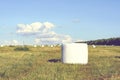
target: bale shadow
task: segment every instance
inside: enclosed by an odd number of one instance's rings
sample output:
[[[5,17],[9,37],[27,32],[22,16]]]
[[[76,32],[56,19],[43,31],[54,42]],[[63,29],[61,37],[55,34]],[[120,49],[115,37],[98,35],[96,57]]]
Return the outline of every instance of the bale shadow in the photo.
[[[53,62],[54,63],[61,62],[61,59],[51,59],[47,61],[49,62]]]

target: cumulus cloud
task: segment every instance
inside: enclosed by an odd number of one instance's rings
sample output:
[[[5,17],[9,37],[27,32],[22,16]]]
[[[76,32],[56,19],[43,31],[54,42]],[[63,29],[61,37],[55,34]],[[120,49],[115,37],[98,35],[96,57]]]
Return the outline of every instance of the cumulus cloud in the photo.
[[[51,23],[49,22],[45,22],[43,23],[46,28],[49,29],[53,28],[55,26]]]
[[[37,38],[33,41],[35,41],[35,43],[39,43],[40,41],[41,40]]]
[[[37,45],[38,43],[43,44],[56,44],[60,43],[71,42],[72,40],[72,39],[69,35],[65,35],[57,34],[56,32],[52,31],[52,29],[55,25],[53,23],[47,22],[42,23],[40,22],[34,22],[36,23],[28,24],[18,24],[17,27],[17,33],[20,34],[28,36],[29,35],[34,35],[36,37],[34,41]]]
[[[43,22],[45,23],[38,22],[34,22],[36,23],[28,24],[18,24],[17,27],[17,33],[25,35],[33,35],[31,34],[35,35],[33,34],[43,33],[47,33],[51,30],[50,29],[54,27],[54,24],[53,24],[49,22]]]
[[[17,40],[12,40],[7,42],[9,42],[9,45],[23,45]]]
[[[3,44],[6,45],[21,45],[19,44],[21,43],[16,40],[12,40],[8,41],[7,40],[3,41]]]
[[[39,42],[38,43],[40,43],[40,44],[60,44],[60,43],[67,43],[67,42],[72,42],[72,38],[69,35],[60,35],[60,34],[57,34],[55,33],[53,34],[52,33],[48,35],[45,35],[43,34],[43,35],[40,35],[35,39],[35,41],[38,41],[39,40]],[[44,36],[43,35],[44,35]],[[37,42],[36,43],[37,43]]]

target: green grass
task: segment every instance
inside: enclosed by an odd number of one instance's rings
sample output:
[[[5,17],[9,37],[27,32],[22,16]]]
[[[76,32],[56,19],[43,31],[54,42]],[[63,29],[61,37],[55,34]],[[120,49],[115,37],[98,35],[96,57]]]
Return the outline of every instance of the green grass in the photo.
[[[62,59],[61,58],[61,48],[59,47],[53,47],[55,48],[47,47],[36,47],[36,48],[29,46],[26,52],[23,48],[22,50],[17,47],[1,47],[0,50],[0,80],[120,80],[120,57],[119,59],[120,53],[120,46],[98,46],[95,48],[91,48],[93,47],[89,46],[89,61],[87,65],[75,64],[64,64],[58,60]],[[56,62],[53,61],[57,60],[56,61]]]

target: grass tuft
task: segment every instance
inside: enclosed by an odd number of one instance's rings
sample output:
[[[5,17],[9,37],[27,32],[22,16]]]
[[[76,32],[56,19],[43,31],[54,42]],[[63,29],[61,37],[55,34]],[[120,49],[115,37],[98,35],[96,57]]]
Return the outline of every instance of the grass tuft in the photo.
[[[27,47],[17,47],[13,50],[18,51],[29,51],[29,48]]]

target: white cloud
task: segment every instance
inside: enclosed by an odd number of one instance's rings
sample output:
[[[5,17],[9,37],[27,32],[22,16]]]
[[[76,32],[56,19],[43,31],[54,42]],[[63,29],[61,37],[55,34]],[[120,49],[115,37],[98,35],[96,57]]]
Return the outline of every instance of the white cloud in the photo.
[[[13,40],[12,43],[14,44],[18,44],[18,41],[17,40]]]
[[[68,35],[64,35],[56,34],[48,34],[50,35],[41,36],[41,35],[36,38],[36,39],[34,40],[39,39],[40,42],[38,43],[43,44],[58,44],[63,43],[72,42],[72,38]]]
[[[7,45],[21,45],[21,43],[16,40],[12,40],[8,41],[6,40],[2,42],[4,43],[2,44]]]
[[[43,23],[46,28],[50,29],[54,27],[54,24],[53,24],[49,22],[45,22]]]
[[[35,43],[39,43],[40,41],[41,40],[36,38],[34,41]]]
[[[34,22],[36,23],[28,24],[18,24],[17,27],[17,33],[27,35],[29,35],[41,33],[47,33],[51,30],[50,29],[54,27],[54,24],[53,24],[49,22],[43,22],[45,23],[38,22]]]
[[[52,30],[52,29],[55,25],[53,23],[47,22],[42,23],[40,22],[34,22],[36,23],[28,24],[18,24],[17,27],[18,25],[17,32],[18,33],[24,35],[34,35],[36,37],[34,41],[37,45],[38,43],[43,44],[55,44],[67,42],[72,42],[72,38],[68,35],[62,35],[58,34],[53,31]]]
[[[8,42],[10,43],[8,44],[13,45],[20,45],[21,43],[16,40],[13,40]]]

